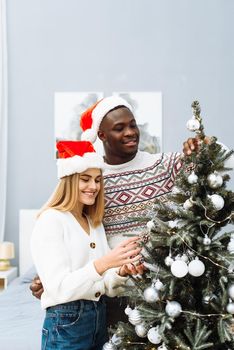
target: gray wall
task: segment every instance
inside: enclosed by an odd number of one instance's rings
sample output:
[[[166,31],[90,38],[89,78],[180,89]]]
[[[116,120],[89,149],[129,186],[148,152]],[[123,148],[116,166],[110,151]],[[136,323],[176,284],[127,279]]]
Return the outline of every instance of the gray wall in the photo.
[[[74,0],[7,0],[7,13],[9,61],[9,146],[6,239],[14,242],[18,247],[18,212],[20,208],[39,208],[49,195],[56,183],[56,169],[53,157],[54,151],[54,132],[53,95],[55,91],[105,91],[106,95],[114,91],[163,91],[164,151],[181,150],[182,141],[191,136],[184,126],[191,113],[190,104],[195,99],[199,99],[202,106],[207,135],[216,135],[230,147],[234,147],[233,136],[234,123],[233,119],[234,71],[234,26],[233,21],[234,1],[229,0]]]

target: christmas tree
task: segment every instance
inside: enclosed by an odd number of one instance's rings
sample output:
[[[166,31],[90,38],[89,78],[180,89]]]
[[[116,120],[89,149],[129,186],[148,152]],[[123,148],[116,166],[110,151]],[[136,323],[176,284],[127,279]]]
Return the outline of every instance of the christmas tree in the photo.
[[[123,349],[180,350],[221,349],[234,349],[234,233],[231,229],[234,222],[234,192],[227,189],[227,183],[230,178],[228,174],[228,163],[233,151],[228,151],[213,137],[206,142],[199,103],[195,100],[192,104],[193,116],[187,123],[187,128],[196,133],[199,140],[199,149],[188,156],[183,156],[183,167],[177,177],[172,191],[164,202],[156,202],[153,210],[152,217],[147,219],[147,231],[142,233],[142,240],[144,261],[147,271],[143,276],[131,277],[130,286],[126,287],[124,294],[131,301],[125,311],[130,322],[126,323],[119,322],[109,342],[104,345],[103,350]]]

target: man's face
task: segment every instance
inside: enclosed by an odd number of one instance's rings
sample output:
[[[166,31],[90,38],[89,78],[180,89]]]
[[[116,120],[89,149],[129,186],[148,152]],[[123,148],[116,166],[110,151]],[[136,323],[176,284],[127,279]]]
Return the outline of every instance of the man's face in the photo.
[[[128,156],[136,153],[138,148],[139,138],[140,133],[133,115],[129,109],[124,107],[120,107],[108,113],[104,118],[100,126],[98,136],[103,141],[105,149],[118,156]]]

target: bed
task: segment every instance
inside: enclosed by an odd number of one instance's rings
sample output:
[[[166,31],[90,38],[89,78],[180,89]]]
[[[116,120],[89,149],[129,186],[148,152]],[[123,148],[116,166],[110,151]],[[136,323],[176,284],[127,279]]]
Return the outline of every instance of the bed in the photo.
[[[20,258],[19,265],[19,272],[20,276],[12,282],[6,290],[0,294],[0,350],[40,350],[40,345],[41,329],[44,317],[44,312],[41,308],[40,303],[37,299],[32,296],[29,287],[32,280],[36,273],[30,253],[30,236],[35,220],[37,210],[20,210],[19,241],[19,254]]]

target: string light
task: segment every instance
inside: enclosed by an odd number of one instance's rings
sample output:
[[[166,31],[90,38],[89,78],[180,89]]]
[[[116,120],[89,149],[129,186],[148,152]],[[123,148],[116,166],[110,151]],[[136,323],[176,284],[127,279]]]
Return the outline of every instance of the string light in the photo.
[[[204,255],[198,253],[198,252],[188,245],[181,235],[178,233],[177,233],[178,235],[186,246],[191,250],[201,257],[207,260],[208,260],[215,265],[224,269],[228,271],[229,271],[229,268],[226,268],[226,267],[215,262],[211,259],[209,257],[203,256]]]
[[[190,314],[194,316],[201,317],[213,317],[217,316],[215,317],[219,316],[223,317],[230,316],[229,314],[202,314],[193,312],[187,311],[182,310],[182,313],[185,313]]]

